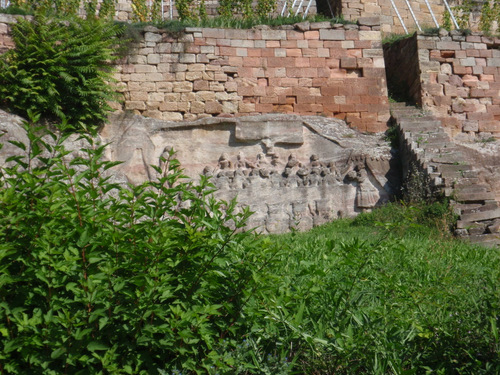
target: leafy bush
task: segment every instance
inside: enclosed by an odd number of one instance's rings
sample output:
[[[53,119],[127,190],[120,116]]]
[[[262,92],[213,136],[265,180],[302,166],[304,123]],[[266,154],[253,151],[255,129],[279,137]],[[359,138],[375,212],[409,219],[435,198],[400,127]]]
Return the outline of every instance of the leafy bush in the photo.
[[[117,98],[116,94],[111,85],[113,68],[110,62],[116,59],[117,37],[120,27],[112,23],[96,19],[87,19],[73,18],[66,20],[49,19],[39,12],[32,22],[21,18],[12,28],[12,36],[16,47],[0,57],[0,104],[24,116],[30,111],[39,113],[45,118],[52,121],[66,119],[72,130],[82,129],[91,124],[99,124],[106,120],[107,114],[111,109],[108,102]]]
[[[138,186],[122,187],[110,182],[105,172],[116,164],[102,160],[104,146],[94,144],[90,138],[83,138],[87,146],[80,151],[80,157],[72,158],[63,145],[66,137],[41,138],[27,127],[30,145],[16,143],[27,155],[10,157],[11,166],[0,170],[0,341],[0,369],[3,374],[50,373],[120,374],[169,373],[177,370],[190,373],[207,373],[212,366],[222,371],[236,365],[234,352],[254,322],[253,315],[243,318],[246,307],[260,289],[261,272],[275,251],[268,240],[256,238],[252,233],[242,231],[249,211],[236,212],[234,204],[212,199],[213,186],[204,177],[199,184],[184,181],[179,165],[172,155],[161,159],[156,181]]]

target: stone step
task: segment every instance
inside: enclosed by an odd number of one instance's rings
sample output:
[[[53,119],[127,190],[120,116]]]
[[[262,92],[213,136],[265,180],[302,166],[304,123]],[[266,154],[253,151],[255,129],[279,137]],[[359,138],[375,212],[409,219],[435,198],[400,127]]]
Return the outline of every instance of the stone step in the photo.
[[[440,133],[442,132],[440,128],[442,122],[438,121],[427,121],[423,122],[411,121],[400,121],[400,126],[403,131],[408,132],[416,133],[417,132],[424,132],[435,131]]]
[[[498,234],[483,234],[481,235],[472,235],[468,237],[468,240],[472,243],[477,244],[488,247],[497,247],[500,243],[500,235]]]
[[[429,157],[431,162],[445,164],[455,164],[458,160],[462,160],[464,159],[463,154],[447,153],[435,153],[433,152],[428,154],[428,158]]]
[[[494,193],[489,191],[490,192],[472,192],[474,193],[455,192],[455,197],[458,201],[465,202],[473,202],[490,200],[495,199],[495,195]]]
[[[494,203],[487,203],[483,204],[477,203],[467,203],[457,204],[460,208],[462,216],[464,214],[476,213],[479,212],[484,212],[494,210],[498,208],[498,206],[496,202],[492,202]]]
[[[480,183],[480,182],[479,178],[475,177],[477,178],[464,178],[460,180],[455,183],[454,188],[458,189],[472,185],[475,185]]]
[[[488,210],[471,213],[466,214],[462,213],[460,219],[457,223],[457,228],[460,225],[465,225],[460,227],[463,228],[469,223],[477,221],[490,220],[500,218],[500,208],[496,207],[498,208]]]

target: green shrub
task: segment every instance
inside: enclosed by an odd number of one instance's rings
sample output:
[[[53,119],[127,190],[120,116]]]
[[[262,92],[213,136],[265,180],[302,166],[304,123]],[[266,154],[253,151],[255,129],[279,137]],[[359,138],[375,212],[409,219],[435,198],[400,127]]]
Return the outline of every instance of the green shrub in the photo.
[[[49,19],[39,12],[32,22],[21,18],[12,28],[12,36],[16,47],[0,57],[0,104],[26,117],[28,112],[39,113],[45,118],[51,121],[67,120],[71,130],[77,130],[87,127],[95,127],[107,119],[107,113],[111,110],[108,101],[118,98],[111,84],[113,68],[110,63],[116,59],[117,37],[120,27],[110,22],[96,19],[88,19],[72,18],[68,20]]]
[[[151,374],[178,371],[190,373],[207,373],[212,366],[221,371],[235,365],[236,348],[257,321],[253,315],[245,316],[245,310],[259,292],[262,270],[276,250],[268,241],[242,230],[249,213],[246,209],[237,213],[234,204],[212,199],[213,186],[203,177],[199,185],[184,181],[178,162],[171,155],[161,159],[156,181],[133,187],[121,187],[110,182],[105,173],[117,163],[102,161],[104,146],[94,144],[90,138],[83,138],[88,146],[80,151],[83,156],[71,159],[63,146],[64,137],[39,137],[27,126],[30,145],[17,144],[27,155],[9,158],[14,165],[0,170],[0,337],[0,369],[3,374],[43,373],[48,374]],[[242,359],[238,366],[246,367]]]

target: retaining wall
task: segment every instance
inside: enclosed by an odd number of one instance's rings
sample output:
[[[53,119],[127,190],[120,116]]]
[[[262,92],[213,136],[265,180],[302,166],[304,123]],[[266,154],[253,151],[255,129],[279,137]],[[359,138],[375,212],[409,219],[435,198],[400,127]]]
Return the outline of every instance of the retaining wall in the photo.
[[[274,29],[263,26],[248,30],[188,28],[182,35],[174,36],[165,31],[150,27],[145,27],[143,38],[134,47],[119,67],[118,79],[125,99],[123,108],[146,116],[167,120],[189,120],[211,116],[236,116],[267,113],[292,113],[304,115],[321,115],[345,119],[352,126],[362,131],[377,132],[385,130],[389,115],[384,63],[380,32],[362,22],[361,25],[332,25],[328,22],[316,23],[305,23]],[[367,19],[367,24],[375,22]]]
[[[116,108],[159,119],[178,121],[214,116],[238,116],[271,113],[292,113],[304,115],[321,115],[343,119],[359,131],[378,132],[386,130],[389,113],[384,61],[378,19],[360,19],[359,25],[332,25],[328,22],[299,24],[275,29],[263,26],[249,30],[190,28],[176,35],[163,30],[148,26],[125,58],[117,66],[118,89],[124,96],[123,105]],[[0,20],[0,30],[7,32],[15,17],[3,16]],[[2,36],[5,45],[9,47],[9,39]]]
[[[407,66],[409,43],[414,50],[418,49],[418,70],[408,69],[397,71],[390,68],[394,63],[388,65],[389,82],[393,80],[393,72],[407,75],[402,78],[395,75],[395,79],[411,82],[410,86],[417,89],[409,92],[416,102],[439,118],[449,134],[453,136],[462,133],[461,137],[468,137],[472,139],[476,137],[487,138],[491,136],[500,139],[500,38],[490,38],[477,33],[465,35],[453,31],[450,36],[445,30],[441,30],[439,35],[417,35],[394,46],[391,50],[393,54],[392,58],[401,66]]]

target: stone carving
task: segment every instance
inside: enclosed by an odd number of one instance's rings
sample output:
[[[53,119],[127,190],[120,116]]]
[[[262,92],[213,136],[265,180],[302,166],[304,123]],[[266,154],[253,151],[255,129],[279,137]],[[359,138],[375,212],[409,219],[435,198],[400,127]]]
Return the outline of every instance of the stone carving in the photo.
[[[217,173],[213,174],[213,168],[209,166],[204,167],[202,173],[203,175],[215,178],[214,183],[220,188],[224,187],[231,189],[244,189],[250,187],[253,183],[260,186],[267,185],[266,180],[270,181],[273,187],[287,187],[333,185],[340,184],[341,179],[334,162],[321,162],[316,154],[311,155],[309,164],[306,165],[300,162],[292,152],[288,157],[288,161],[284,169],[280,169],[279,158],[279,154],[274,154],[270,162],[264,153],[257,154],[255,163],[248,161],[241,150],[236,157],[236,162],[232,162],[230,157],[226,152],[220,155],[216,169]]]
[[[358,184],[358,188],[356,196],[356,205],[363,211],[368,211],[372,209],[377,203],[380,197],[378,190],[370,181],[367,174],[366,169],[362,168],[358,173],[357,178]]]
[[[159,178],[156,166],[162,170],[166,169],[172,147],[176,151],[175,158],[179,160],[184,174],[194,180],[199,179],[201,174],[209,178],[217,188],[216,197],[227,201],[236,198],[241,206],[248,206],[254,213],[248,223],[248,228],[256,227],[262,232],[277,233],[291,229],[306,230],[335,218],[353,216],[362,210],[371,208],[378,193],[377,204],[388,200],[391,183],[390,164],[391,156],[390,149],[380,136],[360,134],[351,129],[341,120],[318,117],[302,117],[291,115],[248,116],[240,118],[209,118],[193,122],[173,123],[123,113],[110,116],[110,121],[101,131],[96,142],[106,143],[105,159],[123,163],[106,171],[112,182],[138,184]],[[26,138],[18,120],[5,116],[0,110],[0,132],[7,131],[1,141]],[[0,164],[16,151],[7,143],[0,153]],[[72,140],[68,148],[76,152],[84,146]],[[365,171],[368,178],[363,182]],[[351,179],[349,173],[354,172]]]

